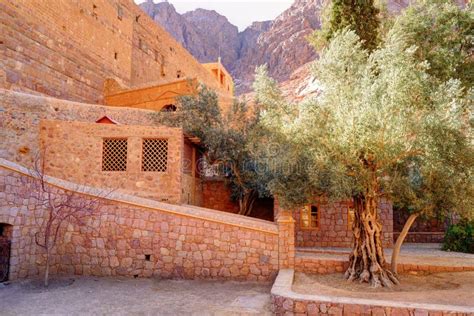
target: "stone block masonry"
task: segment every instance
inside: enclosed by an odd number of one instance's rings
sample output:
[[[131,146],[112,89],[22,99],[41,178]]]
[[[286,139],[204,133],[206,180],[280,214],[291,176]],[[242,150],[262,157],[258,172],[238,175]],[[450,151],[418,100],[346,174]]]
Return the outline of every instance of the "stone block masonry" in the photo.
[[[205,207],[232,213],[237,213],[239,210],[238,204],[232,201],[231,196],[232,193],[230,188],[223,180],[219,179],[212,179],[210,180],[206,180],[203,184],[203,206]]]
[[[130,0],[84,0],[80,1],[16,0],[0,1],[0,25],[2,25],[0,37],[0,88],[25,91],[76,101],[93,103],[102,102],[104,81],[109,78],[114,78],[127,87],[134,88],[152,83],[156,85],[174,81],[178,78],[196,78],[201,82],[217,90],[227,93],[211,73],[205,68],[169,34],[154,22],[137,6]]]
[[[318,226],[314,228],[303,228],[301,224],[301,210],[296,210],[292,212],[295,220],[295,235],[297,247],[351,247],[352,237],[352,231],[349,213],[349,202],[335,202],[333,203],[321,203],[317,204],[319,213],[319,219]],[[380,219],[383,226],[383,231],[382,241],[385,247],[391,247],[393,244],[393,215],[392,204],[385,199],[381,199],[379,203],[379,209]]]
[[[52,273],[104,276],[127,276],[175,278],[202,278],[265,281],[272,280],[279,269],[279,258],[287,256],[288,249],[279,246],[279,227],[274,223],[232,214],[195,207],[172,205],[113,192],[106,198],[98,216],[89,219],[87,228],[77,227],[71,224],[62,228],[61,240],[53,251],[52,262]],[[28,174],[28,170],[14,163],[0,159],[0,222],[13,225],[10,275],[10,279],[33,277],[41,273],[44,268],[44,257],[43,250],[34,244],[34,235],[38,229],[35,223],[42,218],[34,218],[31,209],[31,178]],[[54,187],[58,195],[77,187],[72,183],[48,177],[48,183]],[[85,200],[98,194],[96,189],[81,187],[78,191]],[[282,231],[288,231],[287,227],[281,226]]]
[[[42,120],[40,126],[40,140],[45,163],[45,173],[51,176],[77,183],[98,187],[110,188],[125,193],[175,204],[179,204],[181,200],[182,190],[181,191],[184,137],[181,129],[162,126],[117,125],[49,120]],[[127,141],[126,158],[126,168],[122,171],[103,171],[102,166],[104,138],[111,139],[122,139]],[[159,139],[167,142],[164,164],[167,169],[159,172],[144,171],[142,167],[143,161],[143,139]]]
[[[284,269],[279,271],[278,275],[271,290],[271,303],[272,311],[277,315],[367,315],[393,316],[400,315],[413,316],[420,315],[433,316],[456,315],[474,315],[474,308],[466,306],[447,305],[420,303],[408,303],[390,300],[385,300],[361,298],[339,294],[333,294],[325,293],[325,289],[321,288],[320,293],[316,294],[305,294],[294,292],[292,288],[294,276],[294,271],[290,269]]]
[[[0,89],[0,157],[9,160],[19,163],[27,167],[32,165],[33,160],[39,149],[40,127],[41,120],[54,120],[84,122],[93,123],[97,120],[105,115],[113,119],[122,125],[128,125],[151,126],[156,125],[153,119],[153,111],[105,106],[74,102],[49,97],[37,96],[9,90]]]

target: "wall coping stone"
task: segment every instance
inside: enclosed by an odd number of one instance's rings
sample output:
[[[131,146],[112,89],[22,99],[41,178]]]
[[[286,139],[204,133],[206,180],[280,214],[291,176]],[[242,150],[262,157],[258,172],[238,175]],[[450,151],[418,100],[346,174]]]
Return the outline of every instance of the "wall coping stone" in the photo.
[[[242,215],[230,213],[188,205],[175,205],[135,196],[118,192],[109,192],[105,189],[87,186],[48,176],[45,176],[45,181],[49,184],[64,190],[75,192],[86,195],[127,204],[182,216],[200,219],[204,220],[243,228],[275,235],[279,234],[277,224],[265,220],[250,218]],[[12,161],[0,158],[0,168],[10,170],[30,177],[34,177],[33,171]]]
[[[412,309],[419,309],[431,311],[446,311],[460,313],[474,313],[474,308],[454,305],[430,304],[410,303],[391,301],[387,300],[369,299],[339,296],[332,296],[313,294],[303,294],[292,291],[292,286],[294,278],[294,269],[280,269],[276,279],[272,287],[271,292],[271,296],[278,296],[290,299],[294,301],[303,301],[323,303],[325,302],[337,304],[358,305],[362,305],[397,308]]]

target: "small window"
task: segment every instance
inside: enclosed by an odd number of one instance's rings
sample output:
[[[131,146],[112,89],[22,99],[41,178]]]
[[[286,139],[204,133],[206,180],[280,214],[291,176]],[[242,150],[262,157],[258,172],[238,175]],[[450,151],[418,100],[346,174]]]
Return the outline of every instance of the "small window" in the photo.
[[[164,139],[144,139],[142,149],[142,171],[149,172],[167,172],[168,150],[168,140]]]
[[[136,23],[137,21],[138,23],[141,15],[139,15],[135,16]]]
[[[178,79],[182,77],[182,72],[183,71],[179,70],[178,69],[176,77],[178,78]]]
[[[118,53],[116,52],[114,52],[114,59],[117,60],[118,58]]]
[[[127,171],[127,139],[103,139],[102,169],[102,171]]]
[[[123,16],[123,10],[122,6],[118,5],[117,6],[117,18],[120,20],[122,20]]]
[[[300,220],[301,224],[301,227],[307,229],[318,229],[319,227],[319,210],[318,206],[314,205],[307,205],[309,206],[305,206],[303,210],[301,210],[301,216]]]

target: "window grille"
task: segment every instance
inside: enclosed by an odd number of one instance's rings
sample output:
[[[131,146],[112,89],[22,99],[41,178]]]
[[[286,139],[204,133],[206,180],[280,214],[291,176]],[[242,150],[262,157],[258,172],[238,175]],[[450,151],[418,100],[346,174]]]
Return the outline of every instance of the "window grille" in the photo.
[[[102,169],[102,171],[127,171],[127,139],[103,139]]]
[[[167,172],[168,152],[168,140],[164,139],[144,139],[143,142],[142,168],[142,171],[159,172]]]

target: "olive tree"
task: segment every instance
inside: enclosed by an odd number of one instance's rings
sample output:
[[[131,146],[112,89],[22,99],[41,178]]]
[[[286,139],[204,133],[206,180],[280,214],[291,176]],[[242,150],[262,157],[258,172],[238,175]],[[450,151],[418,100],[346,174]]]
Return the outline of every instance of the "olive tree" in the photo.
[[[203,154],[208,165],[215,166],[229,181],[233,197],[239,202],[239,214],[247,216],[251,214],[255,200],[259,197],[265,197],[269,194],[266,184],[266,173],[256,173],[257,164],[251,158],[249,144],[257,142],[262,132],[258,130],[259,112],[258,108],[249,108],[245,101],[234,100],[233,104],[225,110],[219,105],[217,93],[203,85],[196,87],[198,94],[178,97],[178,106],[176,112],[163,112],[153,114],[159,124],[182,127],[185,132],[199,138],[203,147]]]
[[[406,179],[406,185],[398,185],[393,195],[395,205],[400,212],[408,212],[409,216],[395,244],[391,263],[393,272],[397,273],[397,261],[401,246],[410,228],[418,217],[434,217],[441,219],[455,214],[462,217],[472,217],[473,203],[472,169],[474,156],[472,148],[463,141],[468,134],[467,130],[462,131],[464,135],[458,135],[461,126],[447,131],[440,126],[432,129],[433,136],[429,148],[434,149],[430,156],[437,159],[411,159],[408,170],[406,164],[397,169],[397,175]],[[473,26],[474,22],[472,7],[463,8],[449,0],[420,0],[407,8],[394,21],[392,30],[405,34],[405,39],[408,45],[418,45],[414,56],[420,61],[426,61],[429,66],[426,70],[434,84],[441,84],[452,79],[457,79],[463,88],[459,93],[463,96],[470,95],[474,76],[474,62],[472,56],[474,32]]]
[[[259,102],[271,104],[262,117],[262,123],[275,133],[275,140],[289,144],[293,151],[286,156],[284,151],[279,157],[286,164],[293,164],[290,170],[298,170],[295,174],[276,173],[269,185],[273,193],[281,197],[282,204],[291,205],[310,201],[316,196],[323,196],[332,199],[354,199],[355,215],[352,228],[354,237],[348,268],[345,274],[347,279],[370,283],[374,286],[391,286],[398,283],[398,277],[387,268],[381,239],[382,233],[378,205],[381,198],[392,199],[399,188],[412,184],[413,177],[401,175],[400,170],[409,171],[415,160],[421,161],[419,170],[426,174],[427,170],[436,168],[442,161],[440,151],[447,155],[442,146],[436,146],[436,142],[450,141],[448,135],[456,135],[461,147],[472,150],[471,134],[466,96],[459,80],[451,80],[441,83],[429,73],[429,64],[416,58],[417,47],[409,44],[405,35],[395,29],[389,31],[380,47],[370,53],[364,47],[358,35],[353,31],[347,29],[336,34],[314,66],[314,75],[319,79],[322,89],[319,96],[292,107],[279,99],[276,86],[266,76],[265,70],[260,69],[256,77],[255,88]]]

